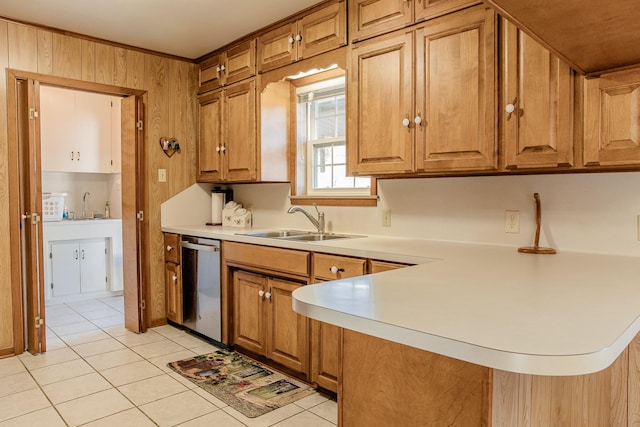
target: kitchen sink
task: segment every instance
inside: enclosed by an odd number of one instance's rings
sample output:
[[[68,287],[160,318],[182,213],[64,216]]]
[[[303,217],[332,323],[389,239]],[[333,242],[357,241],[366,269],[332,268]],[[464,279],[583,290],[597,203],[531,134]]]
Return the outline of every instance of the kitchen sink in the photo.
[[[238,233],[236,234],[254,237],[269,238],[294,241],[319,241],[339,239],[346,239],[351,238],[362,237],[364,236],[355,235],[337,234],[327,233],[321,234],[316,232],[312,232],[295,230],[273,230],[271,231],[254,232],[244,233]]]

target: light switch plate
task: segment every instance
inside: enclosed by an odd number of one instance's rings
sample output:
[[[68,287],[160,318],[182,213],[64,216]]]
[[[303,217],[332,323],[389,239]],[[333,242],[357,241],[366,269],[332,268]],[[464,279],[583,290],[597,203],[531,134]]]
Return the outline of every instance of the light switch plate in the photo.
[[[166,171],[166,169],[158,169],[158,182],[166,182],[167,178]]]

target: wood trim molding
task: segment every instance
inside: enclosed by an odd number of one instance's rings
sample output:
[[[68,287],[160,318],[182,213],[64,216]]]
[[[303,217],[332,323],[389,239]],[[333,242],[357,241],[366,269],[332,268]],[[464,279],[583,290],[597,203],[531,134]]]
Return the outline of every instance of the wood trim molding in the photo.
[[[303,205],[313,205],[314,203],[320,206],[352,206],[373,207],[377,206],[378,200],[378,195],[356,197],[358,196],[351,197],[327,196],[323,197],[317,196],[294,196],[290,196],[290,204]]]

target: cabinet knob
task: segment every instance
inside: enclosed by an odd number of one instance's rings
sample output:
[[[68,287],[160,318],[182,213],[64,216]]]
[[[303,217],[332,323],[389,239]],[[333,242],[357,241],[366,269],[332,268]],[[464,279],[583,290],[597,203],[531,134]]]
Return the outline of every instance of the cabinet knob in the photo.
[[[294,44],[295,40],[293,36],[293,34],[288,40],[289,44]]]
[[[270,300],[271,300],[271,295],[273,295],[269,292],[266,292],[265,295],[266,298]]]
[[[345,270],[336,266],[331,266],[329,270],[330,270],[331,273],[335,274],[339,272],[344,272]]]
[[[402,121],[402,125],[407,128],[407,131],[410,132],[410,125],[411,121],[410,120],[409,115],[406,115],[404,119]]]
[[[216,146],[216,152],[218,152],[218,154],[221,150],[221,146]]]
[[[166,249],[169,253],[170,252],[174,249],[171,245],[167,245]]]
[[[221,68],[222,67],[218,66],[216,68],[217,73],[220,73],[221,72]]]
[[[177,277],[178,276],[174,275],[173,274],[172,279],[174,282],[177,282]]]
[[[513,101],[505,106],[505,110],[507,114],[507,120],[510,120],[512,115],[512,113],[514,113],[516,109],[516,105],[518,100],[516,96]]]
[[[302,40],[302,36],[301,34],[297,34],[295,37],[295,40],[299,42]]]
[[[224,152],[223,153],[226,151],[226,147],[223,145],[221,146],[220,147],[220,152]]]
[[[258,295],[264,299],[265,293],[263,290],[259,290],[258,294],[260,294]]]
[[[225,65],[221,65],[220,67],[220,71],[222,71],[222,72],[226,70],[226,69]]]
[[[414,118],[414,122],[417,126],[421,127],[422,121],[423,121],[419,112],[418,115]]]

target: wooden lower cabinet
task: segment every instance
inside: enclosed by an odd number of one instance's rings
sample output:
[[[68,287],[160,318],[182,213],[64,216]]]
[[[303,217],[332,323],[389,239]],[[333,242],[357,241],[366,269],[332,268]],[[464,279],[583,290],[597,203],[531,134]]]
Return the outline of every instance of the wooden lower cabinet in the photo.
[[[341,367],[341,346],[343,329],[339,327],[315,320],[311,320],[311,364],[310,381],[323,388],[337,393]]]
[[[182,324],[183,317],[182,308],[182,291],[181,266],[170,262],[165,262],[165,281],[166,293],[167,319],[172,321],[178,324]]]
[[[232,274],[234,302],[234,309],[233,344],[257,354],[262,355],[292,370],[308,375],[308,318],[300,315],[292,310],[292,295],[293,291],[304,284],[288,280],[269,277],[265,275],[235,269]]]

